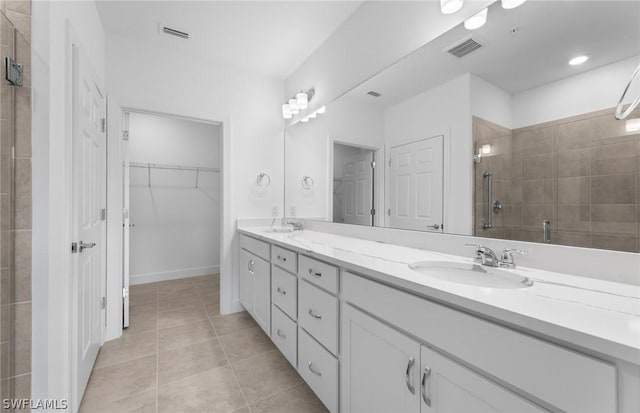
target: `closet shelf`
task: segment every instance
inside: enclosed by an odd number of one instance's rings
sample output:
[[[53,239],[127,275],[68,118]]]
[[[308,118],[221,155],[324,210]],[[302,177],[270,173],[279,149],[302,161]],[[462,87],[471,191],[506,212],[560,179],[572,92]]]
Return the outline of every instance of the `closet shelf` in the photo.
[[[194,166],[168,165],[164,164],[146,163],[133,163],[133,162],[128,165],[133,168],[157,169],[174,170],[190,171],[199,172],[220,172],[219,168],[202,167]]]

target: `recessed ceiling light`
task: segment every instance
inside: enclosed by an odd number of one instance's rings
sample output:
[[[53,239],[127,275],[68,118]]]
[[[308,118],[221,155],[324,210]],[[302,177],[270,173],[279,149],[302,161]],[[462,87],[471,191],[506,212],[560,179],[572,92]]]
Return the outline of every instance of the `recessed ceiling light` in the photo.
[[[579,65],[585,63],[589,58],[586,56],[577,56],[570,60],[569,63],[571,65]]]

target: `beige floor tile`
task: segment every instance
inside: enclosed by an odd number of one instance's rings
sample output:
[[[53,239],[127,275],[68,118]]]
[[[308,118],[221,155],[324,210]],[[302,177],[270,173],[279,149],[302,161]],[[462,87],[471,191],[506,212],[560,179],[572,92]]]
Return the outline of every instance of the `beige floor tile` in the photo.
[[[275,350],[231,365],[237,376],[245,397],[249,403],[255,402],[272,395],[302,383],[302,379],[285,358],[281,355],[279,351]]]
[[[176,413],[181,412],[229,412],[244,406],[246,402],[229,366],[223,366],[159,387],[158,412]]]
[[[179,279],[175,280],[165,281],[158,283],[158,291],[160,296],[165,295],[176,293],[183,291],[194,291],[194,285],[190,279]]]
[[[220,295],[219,291],[206,292],[199,291],[198,296],[203,302],[208,303],[219,303],[220,301]]]
[[[310,413],[324,413],[329,411],[307,385],[304,382],[296,387],[286,390],[250,405],[251,413],[297,413],[301,412]]]
[[[189,376],[201,373],[208,370],[228,364],[223,350],[217,338],[200,342],[165,352],[161,352],[159,355],[158,365],[159,385],[163,385]]]
[[[123,331],[123,335],[128,334],[130,335],[142,333],[150,331],[157,331],[158,316],[157,312],[142,313],[137,311],[134,309],[130,310],[129,323],[129,327]]]
[[[242,408],[235,410],[232,412],[230,413],[251,413],[249,407],[242,407]]]
[[[186,306],[173,308],[162,308],[159,313],[158,326],[161,329],[185,324],[193,321],[207,319],[208,315],[202,303],[199,300]]]
[[[222,336],[230,333],[236,331],[249,328],[253,328],[259,326],[247,312],[241,312],[228,315],[213,317],[212,321],[218,336]]]
[[[145,356],[157,353],[157,330],[150,331],[138,334],[125,334],[118,339],[106,342],[101,348],[98,357],[96,361],[95,368],[99,368],[120,363],[124,361],[135,359]]]
[[[132,395],[157,388],[156,387],[156,375],[157,359],[156,355],[152,355],[114,365],[93,370],[84,398],[92,405],[99,403],[123,399]]]
[[[129,293],[129,299],[130,305],[146,303],[151,302],[157,302],[158,294],[158,289],[157,285],[153,284],[143,284],[141,285],[136,285],[130,286]]]
[[[255,327],[236,331],[224,336],[218,337],[230,362],[232,363],[256,356],[256,355],[274,350],[276,348],[273,344],[270,339],[259,327]]]
[[[124,398],[120,400],[114,401],[84,400],[80,408],[80,413],[112,413],[116,412],[121,413],[156,413],[156,406],[157,392],[155,388],[147,391]]]
[[[159,346],[159,351],[166,351],[209,339],[215,338],[215,334],[209,320],[201,320],[178,326],[162,329],[159,330],[159,336],[158,340]]]
[[[181,290],[171,294],[164,295],[160,295],[159,300],[159,309],[161,310],[172,309],[185,306],[191,304],[195,303],[200,301],[195,289],[191,290]]]
[[[220,315],[220,304],[218,303],[205,303],[207,302],[203,303],[209,317],[215,317]]]

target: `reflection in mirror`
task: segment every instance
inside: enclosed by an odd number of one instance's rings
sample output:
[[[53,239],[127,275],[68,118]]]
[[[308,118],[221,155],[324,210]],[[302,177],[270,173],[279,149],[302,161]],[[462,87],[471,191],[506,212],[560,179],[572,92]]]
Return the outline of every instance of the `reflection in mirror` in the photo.
[[[295,124],[286,130],[286,214],[312,219],[417,230],[640,252],[640,131],[632,127],[640,116],[639,107],[624,122],[614,119],[614,107],[640,60],[640,2],[632,1],[527,2],[516,9],[504,10],[498,2],[489,7],[486,25],[470,31],[461,24],[327,105],[325,116]],[[312,192],[300,189],[301,176],[312,176],[316,182]],[[634,81],[624,103],[631,103],[640,93],[640,81]],[[375,160],[375,170],[366,168],[368,158]]]

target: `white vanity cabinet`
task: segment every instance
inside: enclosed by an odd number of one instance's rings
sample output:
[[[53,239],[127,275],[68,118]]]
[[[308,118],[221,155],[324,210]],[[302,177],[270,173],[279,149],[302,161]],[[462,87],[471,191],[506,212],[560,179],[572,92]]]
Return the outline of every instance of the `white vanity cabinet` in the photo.
[[[268,260],[269,244],[243,235],[241,238],[241,243],[242,249],[240,255],[240,302],[265,332],[270,336],[271,330],[271,269]]]

